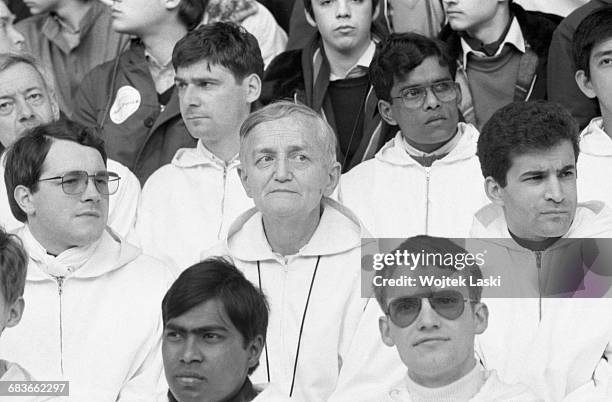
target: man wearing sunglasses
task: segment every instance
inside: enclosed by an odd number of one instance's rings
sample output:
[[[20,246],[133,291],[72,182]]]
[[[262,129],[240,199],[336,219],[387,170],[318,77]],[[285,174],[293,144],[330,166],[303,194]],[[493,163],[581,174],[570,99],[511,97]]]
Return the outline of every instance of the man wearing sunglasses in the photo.
[[[374,236],[403,238],[420,234],[455,237],[464,237],[468,234],[473,214],[487,202],[479,175],[479,163],[475,154],[478,132],[472,125],[460,123],[458,105],[461,99],[461,92],[454,81],[456,63],[449,57],[443,43],[417,34],[391,34],[380,46],[369,70],[378,99],[379,111],[386,122],[399,128],[395,137],[384,145],[375,158],[364,162],[341,177],[339,199],[355,212]],[[368,183],[368,191],[363,191],[363,184]]]
[[[103,142],[93,130],[71,121],[61,120],[31,129],[7,150],[5,172],[7,193],[13,195],[9,201],[14,217],[26,225],[17,231],[29,256],[24,296],[28,299],[27,314],[16,332],[2,337],[0,348],[7,357],[25,364],[37,379],[69,381],[70,399],[77,401],[115,401],[154,400],[162,368],[160,354],[161,318],[158,307],[173,278],[169,270],[154,259],[142,255],[140,251],[106,228],[108,218],[109,198],[120,186],[119,175],[107,170],[107,160]]]
[[[489,258],[483,269],[496,269],[506,276],[501,279],[518,285],[516,289],[506,288],[504,295],[511,298],[492,298],[488,292],[484,292],[491,314],[488,331],[479,338],[479,354],[486,367],[495,367],[503,381],[524,383],[546,401],[612,401],[612,337],[612,298],[595,298],[602,293],[589,293],[589,279],[594,277],[581,263],[570,274],[582,273],[586,298],[560,298],[572,283],[567,267],[554,262],[571,251],[569,238],[612,238],[612,211],[600,201],[577,202],[576,165],[579,149],[579,132],[577,123],[566,110],[559,105],[542,101],[512,103],[496,111],[484,127],[478,143],[478,151],[487,194],[492,202],[476,213],[471,233],[474,238],[485,238]],[[610,278],[599,277],[597,281],[599,285]]]
[[[416,278],[415,284],[420,284],[420,277],[465,279],[467,285],[438,288],[434,286],[374,286],[376,298],[385,315],[379,318],[380,334],[385,345],[395,347],[407,369],[407,376],[387,393],[387,401],[433,401],[446,400],[469,401],[535,401],[522,385],[511,386],[501,382],[494,371],[485,370],[475,357],[474,348],[474,337],[487,329],[488,307],[480,301],[482,287],[469,285],[483,277],[479,266],[473,262],[460,270],[451,265],[436,266],[428,265],[412,267],[387,265],[376,274],[383,279]],[[458,256],[467,254],[466,250],[447,239],[418,236],[406,240],[394,251]]]

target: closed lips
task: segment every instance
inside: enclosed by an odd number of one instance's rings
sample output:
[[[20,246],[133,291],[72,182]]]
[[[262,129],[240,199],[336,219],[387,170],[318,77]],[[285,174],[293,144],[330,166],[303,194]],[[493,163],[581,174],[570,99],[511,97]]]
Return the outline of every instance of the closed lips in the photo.
[[[417,341],[413,344],[413,346],[417,346],[421,344],[433,341],[448,341],[449,339],[450,338],[442,337],[431,337],[427,338],[424,338]]]

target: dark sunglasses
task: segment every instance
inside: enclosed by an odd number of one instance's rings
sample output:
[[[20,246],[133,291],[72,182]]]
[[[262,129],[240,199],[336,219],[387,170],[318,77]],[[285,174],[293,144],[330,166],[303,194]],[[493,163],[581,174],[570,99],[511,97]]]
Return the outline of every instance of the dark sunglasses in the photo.
[[[453,290],[443,290],[419,296],[403,297],[392,300],[388,305],[386,313],[394,324],[401,328],[409,327],[417,318],[422,308],[422,299],[427,298],[431,306],[436,313],[442,317],[451,320],[455,320],[463,314],[465,307],[465,302],[474,300],[464,298],[461,292]]]

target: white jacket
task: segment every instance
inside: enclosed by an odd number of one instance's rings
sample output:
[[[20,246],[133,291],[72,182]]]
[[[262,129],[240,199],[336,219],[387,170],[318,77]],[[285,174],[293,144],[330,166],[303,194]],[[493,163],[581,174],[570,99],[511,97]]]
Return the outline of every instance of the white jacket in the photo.
[[[582,132],[580,138],[580,153],[577,164],[577,181],[578,201],[597,200],[603,201],[608,205],[612,205],[612,185],[609,184],[612,177],[612,139],[607,135],[603,129],[603,121],[601,116],[592,120],[588,126]]]
[[[536,402],[542,400],[532,395],[523,385],[510,385],[501,381],[494,370],[484,372],[486,378],[485,382],[478,393],[468,401],[472,402]],[[406,379],[404,379],[388,392],[386,402],[411,402],[412,400],[406,385]]]
[[[431,167],[424,167],[408,155],[403,146],[400,132],[377,153],[374,159],[363,162],[341,177],[339,189],[339,200],[355,212],[370,232],[377,237],[391,237],[400,238],[423,234],[435,236],[460,237],[467,236],[474,213],[488,202],[484,189],[484,182],[476,152],[476,145],[479,133],[472,125],[458,123],[458,135],[463,135],[454,149],[444,158],[434,161]]]
[[[148,179],[144,186],[136,224],[136,233],[144,252],[157,258],[182,271],[200,260],[200,254],[213,246],[226,236],[230,224],[243,212],[253,207],[253,202],[247,195],[241,183],[237,170],[239,162],[236,158],[227,165],[216,157],[199,141],[196,148],[186,148],[178,150],[171,164],[163,166]]]
[[[110,159],[107,159],[107,170],[113,172],[118,173],[121,178],[119,184],[119,190],[114,194],[109,196],[109,209],[108,224],[116,233],[125,238],[132,234],[136,218],[136,212],[140,196],[140,183],[134,174],[126,167],[120,163]],[[0,159],[0,194],[5,194],[0,196],[0,223],[6,231],[13,231],[23,226],[23,223],[18,221],[13,215],[10,209],[4,177],[4,162],[5,158],[4,154]]]
[[[161,301],[173,278],[168,269],[152,258],[142,255],[140,250],[106,231],[93,254],[84,265],[62,281],[50,276],[30,257],[24,295],[26,307],[21,322],[9,331],[5,331],[0,339],[0,349],[10,359],[25,365],[39,381],[61,380],[70,382],[70,396],[67,400],[78,402],[143,401],[154,400],[162,371],[160,343],[162,330]],[[16,233],[23,238],[30,236],[24,227]]]
[[[609,362],[612,357],[612,321],[609,317],[612,310],[612,298],[593,299],[581,298],[540,298],[536,296],[509,298],[486,298],[487,292],[485,287],[483,300],[489,307],[489,324],[487,330],[477,338],[477,350],[486,369],[495,369],[503,381],[510,383],[522,382],[547,401],[603,401],[612,400],[612,367]],[[532,287],[538,292],[538,267],[545,266],[540,262],[564,251],[568,243],[561,240],[542,252],[536,252],[523,248],[510,238],[502,208],[492,204],[477,213],[471,233],[473,237],[488,238],[487,258],[497,255],[496,262],[506,262],[519,282],[525,282],[527,277],[534,283]],[[612,237],[612,211],[599,201],[578,205],[575,218],[565,238],[581,238]],[[483,275],[488,275],[486,263],[483,269]]]
[[[2,377],[0,377],[0,382],[10,382],[35,381],[37,380],[26,370],[17,363],[9,362],[4,362],[6,365],[6,371]],[[26,396],[15,393],[14,396],[3,395],[1,399],[4,402],[41,402],[51,400],[52,396]],[[6,392],[9,388],[4,388]]]
[[[324,210],[319,224],[309,242],[295,255],[284,257],[272,251],[264,233],[261,214],[255,208],[240,216],[230,229],[227,240],[217,249],[211,250],[203,256],[220,255],[229,256],[235,264],[255,286],[261,287],[269,302],[270,312],[267,336],[267,351],[262,354],[259,368],[250,376],[254,383],[268,382],[268,366],[270,381],[280,387],[285,395],[289,395],[292,380],[301,323],[303,328],[295,377],[293,399],[310,402],[326,401],[333,392],[345,359],[352,341],[366,301],[360,297],[360,250],[362,230],[356,217],[341,205],[331,199],[323,199]],[[302,320],[311,284],[312,290],[304,320]]]

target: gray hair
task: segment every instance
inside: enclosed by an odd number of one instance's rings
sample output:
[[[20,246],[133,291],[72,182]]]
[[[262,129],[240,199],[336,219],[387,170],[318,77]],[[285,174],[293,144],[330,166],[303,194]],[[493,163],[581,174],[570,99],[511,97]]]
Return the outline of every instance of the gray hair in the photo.
[[[0,73],[15,65],[22,63],[31,66],[40,76],[52,100],[57,103],[55,82],[52,74],[40,63],[31,55],[24,53],[25,54],[12,53],[0,53]]]
[[[240,157],[243,158],[243,150],[244,144],[250,133],[254,128],[263,123],[291,117],[301,126],[305,128],[314,127],[319,140],[320,140],[324,150],[324,160],[330,167],[336,160],[336,153],[337,141],[335,133],[329,124],[316,112],[312,109],[302,104],[284,100],[270,104],[259,110],[250,114],[243,123],[240,128]]]

